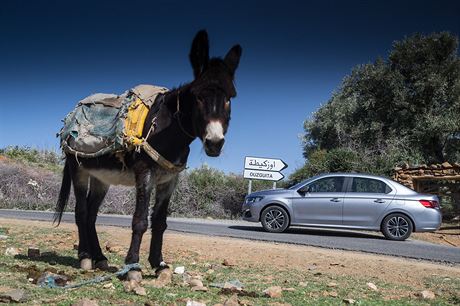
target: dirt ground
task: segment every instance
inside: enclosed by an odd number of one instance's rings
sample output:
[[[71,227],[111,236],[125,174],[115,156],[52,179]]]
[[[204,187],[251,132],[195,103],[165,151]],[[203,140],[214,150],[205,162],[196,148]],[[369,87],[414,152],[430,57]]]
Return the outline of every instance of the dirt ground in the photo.
[[[450,223],[446,224],[443,224],[439,230],[433,233],[413,233],[412,238],[429,242],[445,245],[460,247],[460,221]]]
[[[165,261],[169,263],[174,262],[179,257],[185,256],[201,262],[221,262],[225,259],[230,259],[238,266],[245,267],[270,266],[276,269],[312,270],[316,273],[320,272],[331,277],[352,276],[376,281],[380,280],[393,283],[400,282],[420,289],[424,288],[424,281],[427,277],[452,278],[460,278],[460,265],[451,266],[423,261],[347,251],[278,243],[271,243],[229,238],[167,232],[164,241],[164,253]],[[112,245],[117,245],[122,253],[128,249],[132,230],[125,228],[102,226],[98,228],[98,232],[104,232],[108,238],[102,240],[101,245],[110,241]],[[150,238],[150,234],[146,233],[142,245],[141,257],[147,257]],[[56,231],[49,222],[27,221],[27,225],[45,228]],[[26,221],[0,219],[0,224],[5,226],[21,224]],[[60,227],[73,231],[76,240],[76,227],[72,224],[62,223]]]

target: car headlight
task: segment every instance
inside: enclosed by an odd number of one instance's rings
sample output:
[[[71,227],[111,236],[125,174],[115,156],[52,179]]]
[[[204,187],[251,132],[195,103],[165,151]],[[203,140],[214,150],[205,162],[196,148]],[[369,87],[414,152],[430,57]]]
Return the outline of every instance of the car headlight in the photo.
[[[261,196],[255,196],[253,197],[247,197],[245,200],[245,204],[252,204],[257,202],[263,199],[263,197]]]

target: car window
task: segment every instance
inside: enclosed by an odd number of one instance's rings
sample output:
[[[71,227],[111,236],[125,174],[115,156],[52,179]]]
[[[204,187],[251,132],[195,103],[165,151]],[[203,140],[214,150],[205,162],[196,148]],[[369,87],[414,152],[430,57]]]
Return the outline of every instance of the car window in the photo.
[[[320,179],[315,181],[303,188],[303,189],[308,188],[308,192],[314,193],[317,192],[341,192],[345,177],[329,177],[327,178]]]
[[[364,193],[390,193],[392,190],[388,185],[383,182],[379,180],[366,178],[360,178],[354,177],[352,185],[351,192]]]

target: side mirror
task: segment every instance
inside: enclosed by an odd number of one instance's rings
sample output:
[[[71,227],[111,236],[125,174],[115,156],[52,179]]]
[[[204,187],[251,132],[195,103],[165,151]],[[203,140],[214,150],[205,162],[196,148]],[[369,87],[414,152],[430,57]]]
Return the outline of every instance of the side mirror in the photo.
[[[297,191],[300,195],[305,196],[305,194],[309,193],[310,191],[310,187],[308,186],[306,186],[302,188]]]

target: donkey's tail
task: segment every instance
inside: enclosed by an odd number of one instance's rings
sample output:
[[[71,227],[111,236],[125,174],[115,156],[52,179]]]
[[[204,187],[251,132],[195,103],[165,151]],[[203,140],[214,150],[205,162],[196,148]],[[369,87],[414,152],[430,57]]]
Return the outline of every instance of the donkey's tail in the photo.
[[[64,210],[68,202],[71,186],[71,177],[69,161],[66,159],[65,165],[63,171],[63,176],[58,200],[56,205],[53,222],[57,227],[60,224]]]

